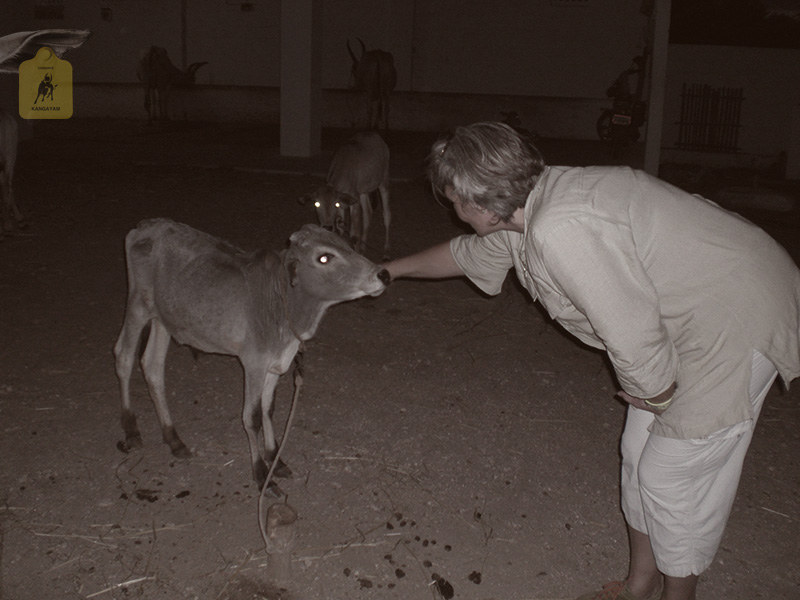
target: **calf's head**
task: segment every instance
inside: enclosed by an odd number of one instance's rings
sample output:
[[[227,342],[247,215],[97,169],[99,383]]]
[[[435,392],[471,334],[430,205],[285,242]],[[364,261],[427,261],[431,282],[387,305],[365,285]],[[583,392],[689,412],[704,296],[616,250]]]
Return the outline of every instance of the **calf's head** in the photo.
[[[341,237],[317,225],[308,224],[290,236],[290,244],[284,255],[284,260],[289,276],[290,285],[294,288],[300,289],[304,294],[322,302],[331,304],[354,299],[365,296],[376,296],[382,293],[390,281],[390,275],[384,268],[370,261],[358,253]]]
[[[351,208],[358,205],[358,200],[351,195],[338,192],[330,184],[318,188],[314,191],[298,199],[299,203],[303,205],[311,205],[315,208],[319,225],[325,229],[333,232],[352,243],[351,234]]]

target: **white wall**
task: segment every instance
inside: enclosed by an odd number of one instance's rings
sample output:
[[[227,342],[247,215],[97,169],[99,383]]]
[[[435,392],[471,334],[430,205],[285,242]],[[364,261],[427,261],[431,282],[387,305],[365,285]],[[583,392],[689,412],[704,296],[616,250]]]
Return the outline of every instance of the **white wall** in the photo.
[[[391,0],[324,0],[322,88],[341,89],[349,87],[350,61],[345,42],[360,36],[370,49],[377,47],[393,52],[398,70],[398,91],[571,97],[601,97],[608,84],[643,46],[647,19],[639,12],[640,0]],[[98,83],[135,82],[135,63],[141,49],[153,44],[165,47],[175,64],[181,66],[185,44],[186,62],[210,61],[197,75],[200,84],[252,86],[279,86],[280,63],[279,50],[280,0],[252,0],[253,11],[246,12],[233,0],[47,0],[63,4],[65,18],[60,21],[35,21],[32,8],[39,0],[10,0],[15,8],[14,24],[0,23],[0,33],[48,27],[90,28],[95,34],[85,46],[67,58],[80,67],[75,80]],[[110,10],[111,20],[101,20],[101,8]]]
[[[596,139],[594,124],[601,108],[610,105],[604,94],[606,87],[643,47],[646,23],[637,0],[372,0],[323,0],[322,85],[324,89],[322,126],[359,126],[364,114],[360,99],[348,91],[350,63],[345,44],[360,36],[370,48],[380,47],[393,52],[398,72],[398,90],[392,108],[392,126],[397,129],[442,130],[464,122],[499,118],[500,110],[517,110],[526,126],[545,137]],[[195,118],[278,121],[280,0],[251,0],[253,11],[246,11],[234,0],[45,0],[63,4],[65,18],[60,21],[36,21],[31,7],[42,0],[0,0],[0,34],[46,27],[89,28],[95,33],[83,47],[68,54],[75,76],[75,116],[143,118],[141,92],[136,85],[135,64],[140,50],[154,43],[166,47],[176,64],[209,61],[198,73],[199,87],[186,97],[187,112]],[[685,154],[675,151],[682,82],[745,88],[738,161],[771,161],[783,150],[798,155],[800,126],[791,127],[800,107],[800,50],[671,45],[669,49],[663,144],[667,159]],[[101,20],[101,8],[111,10],[111,20]],[[0,77],[0,87],[16,83],[8,77]],[[725,161],[730,156],[703,156]]]
[[[417,3],[414,33],[415,70],[413,79],[415,91],[458,93],[485,93],[574,98],[601,97],[609,84],[643,47],[647,21],[639,11],[640,1],[592,0],[585,2],[555,2],[548,0],[521,2],[488,2],[481,0],[432,0]]]
[[[739,135],[739,144],[745,155],[752,155],[753,160],[776,158],[779,151],[787,151],[791,143],[793,110],[800,104],[800,50],[682,45],[669,46],[663,144],[667,148],[675,147],[678,137],[682,84],[707,84],[713,87],[742,87],[744,97],[741,116],[742,126]]]

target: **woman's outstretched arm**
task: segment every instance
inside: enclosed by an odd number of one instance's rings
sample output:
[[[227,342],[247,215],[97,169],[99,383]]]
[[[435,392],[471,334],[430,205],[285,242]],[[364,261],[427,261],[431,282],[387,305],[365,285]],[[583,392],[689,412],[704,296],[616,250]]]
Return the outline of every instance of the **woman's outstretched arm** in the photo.
[[[384,267],[388,270],[392,278],[413,278],[436,279],[463,276],[463,272],[456,263],[450,250],[450,242],[448,241],[411,255],[384,263]]]

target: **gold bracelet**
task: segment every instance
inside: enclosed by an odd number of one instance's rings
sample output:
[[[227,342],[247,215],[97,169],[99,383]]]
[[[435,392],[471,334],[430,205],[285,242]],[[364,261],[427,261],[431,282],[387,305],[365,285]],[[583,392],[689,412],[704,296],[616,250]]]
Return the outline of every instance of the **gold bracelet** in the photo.
[[[656,408],[661,409],[666,408],[673,400],[675,396],[672,396],[666,400],[659,403],[654,403],[644,398],[644,403],[648,406],[652,408]]]

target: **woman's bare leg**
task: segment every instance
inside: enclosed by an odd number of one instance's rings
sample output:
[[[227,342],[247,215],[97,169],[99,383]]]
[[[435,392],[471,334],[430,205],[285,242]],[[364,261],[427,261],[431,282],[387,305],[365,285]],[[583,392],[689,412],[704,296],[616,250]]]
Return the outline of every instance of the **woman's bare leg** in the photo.
[[[659,580],[662,576],[657,567],[648,535],[629,527],[628,529],[630,542],[630,564],[627,585],[631,592],[638,598],[648,598],[658,586]],[[664,589],[660,600],[695,600],[696,589],[699,577],[695,575],[685,577],[676,577],[664,576]]]

